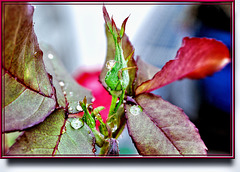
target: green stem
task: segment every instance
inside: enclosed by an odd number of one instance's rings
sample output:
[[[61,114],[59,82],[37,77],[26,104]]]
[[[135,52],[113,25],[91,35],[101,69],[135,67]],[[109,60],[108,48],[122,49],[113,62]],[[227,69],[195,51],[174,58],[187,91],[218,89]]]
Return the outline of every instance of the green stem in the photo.
[[[94,135],[96,140],[96,144],[100,147],[102,147],[104,145],[105,141],[104,137],[94,128],[91,129]]]
[[[110,145],[109,142],[106,141],[101,148],[100,151],[99,155],[106,155],[108,151]]]
[[[114,110],[114,113],[117,112],[117,111],[122,104],[124,99],[125,94],[125,90],[122,90],[122,94],[121,95],[118,103]]]
[[[118,96],[117,96],[114,94],[112,94],[112,99],[110,108],[108,116],[108,118],[112,116],[114,113],[116,105],[117,99],[118,101]]]

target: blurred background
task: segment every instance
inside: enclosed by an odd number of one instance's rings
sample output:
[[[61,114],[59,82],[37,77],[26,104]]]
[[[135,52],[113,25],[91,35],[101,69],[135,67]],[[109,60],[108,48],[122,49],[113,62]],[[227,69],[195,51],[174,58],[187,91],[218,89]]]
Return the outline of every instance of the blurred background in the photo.
[[[168,61],[174,58],[178,49],[181,45],[182,39],[187,36],[192,37],[205,37],[214,38],[223,42],[229,49],[232,53],[232,38],[231,34],[232,26],[232,5],[229,3],[206,4],[206,3],[141,3],[133,4],[105,3],[109,15],[113,17],[118,27],[120,27],[123,20],[130,15],[126,28],[126,33],[135,48],[135,55],[139,55],[143,60],[160,68]],[[37,36],[40,43],[43,42],[51,45],[62,59],[68,71],[76,78],[84,73],[95,73],[102,69],[106,54],[106,40],[104,28],[104,22],[102,14],[102,4],[93,4],[73,3],[66,4],[56,3],[49,4],[32,3],[35,7],[34,18],[34,28]],[[223,156],[232,155],[232,141],[232,98],[232,62],[222,70],[210,77],[200,80],[183,80],[172,83],[154,92],[170,102],[182,108],[199,130],[201,136],[209,150],[209,154]],[[136,154],[137,152],[132,143],[131,139],[127,134],[126,128],[119,140],[120,154],[125,155]],[[225,167],[220,169],[226,171]]]

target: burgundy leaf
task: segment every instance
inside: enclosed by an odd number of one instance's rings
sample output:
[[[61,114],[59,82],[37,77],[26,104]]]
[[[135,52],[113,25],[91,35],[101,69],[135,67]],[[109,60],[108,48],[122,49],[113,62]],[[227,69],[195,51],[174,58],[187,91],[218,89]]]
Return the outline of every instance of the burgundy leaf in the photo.
[[[227,47],[222,43],[213,39],[203,38],[189,38],[187,37],[183,39],[182,47],[179,50],[174,60],[171,60],[165,64],[165,65],[152,79],[145,82],[140,85],[136,90],[136,95],[145,92],[149,92],[164,86],[170,83],[179,79],[185,78],[198,79],[211,75],[215,72],[220,70],[227,64],[231,61],[229,51]]]
[[[175,156],[201,156],[206,155],[206,147],[201,139],[197,129],[189,120],[182,110],[176,106],[175,106],[164,100],[160,97],[150,93],[145,93],[137,96],[135,100],[139,104],[141,108],[136,105],[125,104],[126,111],[128,131],[137,149],[141,155],[156,156],[172,155]]]
[[[54,87],[55,87],[57,100],[59,107],[66,108],[64,107],[68,106],[68,112],[71,113],[77,113],[82,110],[80,107],[79,101],[82,101],[86,95],[88,103],[92,103],[93,97],[91,91],[79,85],[68,72],[65,68],[59,56],[53,50],[50,46],[43,44],[40,45],[40,46],[44,53],[43,59],[46,66],[47,71],[52,75],[53,79],[53,83]]]
[[[51,78],[46,71],[42,58],[43,54],[39,47],[36,36],[34,32],[32,19],[34,8],[27,4],[18,5],[7,3],[3,5],[4,16],[3,33],[3,67],[2,65],[3,95],[2,110],[4,115],[3,119],[4,123],[3,129],[5,132],[25,129],[41,122],[55,109],[56,103],[54,92],[51,81]]]
[[[4,27],[3,25],[4,42],[3,67],[6,72],[14,78],[20,83],[29,89],[36,92],[48,97],[51,97],[53,93],[52,87],[42,59],[43,54],[39,47],[37,39],[33,27],[33,14],[34,10],[33,6],[25,4],[18,5],[8,4],[4,4]]]
[[[137,71],[137,75],[135,83],[135,88],[140,85],[144,82],[152,78],[160,69],[152,65],[145,62],[138,56],[136,61],[138,69]]]
[[[17,141],[11,146],[9,150],[5,156],[7,157],[16,156],[26,157],[33,156],[62,156],[60,157],[67,156],[75,155],[84,156],[90,156],[88,155],[94,156],[93,148],[95,150],[95,139],[90,129],[86,124],[82,122],[82,126],[77,128],[73,128],[71,123],[74,118],[70,118],[66,119],[65,113],[65,109],[58,109],[51,114],[44,122],[38,125],[28,129],[24,131],[22,135],[18,137]]]

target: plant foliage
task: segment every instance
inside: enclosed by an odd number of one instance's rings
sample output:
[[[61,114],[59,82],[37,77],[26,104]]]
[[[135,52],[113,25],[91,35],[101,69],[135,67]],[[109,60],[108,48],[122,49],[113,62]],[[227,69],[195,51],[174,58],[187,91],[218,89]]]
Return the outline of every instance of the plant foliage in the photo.
[[[113,19],[109,17],[107,10],[103,5],[103,15],[106,24],[107,52],[106,60],[99,77],[100,81],[112,97],[112,101],[107,119],[103,120],[100,114],[104,107],[92,108],[92,95],[90,91],[82,87],[69,75],[60,61],[57,54],[47,45],[39,45],[34,31],[32,17],[35,9],[27,3],[19,5],[4,5],[4,48],[2,72],[3,88],[3,132],[23,131],[16,141],[3,156],[96,156],[96,144],[100,149],[99,156],[119,156],[118,139],[126,124],[130,136],[140,155],[147,156],[207,156],[207,149],[199,134],[198,130],[183,111],[178,107],[149,92],[183,78],[198,79],[211,75],[220,70],[231,61],[227,47],[217,40],[205,38],[184,38],[182,44],[174,60],[167,62],[163,68],[159,69],[143,61],[140,57],[134,58],[134,48],[125,33],[125,29],[128,18],[124,20],[120,30],[118,29]],[[82,117],[70,115],[84,112]],[[96,127],[96,120],[100,123],[99,128]]]

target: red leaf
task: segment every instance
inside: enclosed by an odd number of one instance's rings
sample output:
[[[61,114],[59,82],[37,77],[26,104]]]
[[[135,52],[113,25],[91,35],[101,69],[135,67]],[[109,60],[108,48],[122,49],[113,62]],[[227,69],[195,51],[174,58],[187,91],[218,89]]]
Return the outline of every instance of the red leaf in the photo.
[[[174,81],[184,78],[199,79],[211,75],[215,72],[220,70],[227,64],[231,61],[229,51],[227,47],[222,43],[218,41],[213,39],[203,38],[191,38],[185,37],[183,40],[182,47],[178,51],[176,56],[174,60],[171,60],[165,64],[165,65],[152,79],[145,82],[140,85],[136,90],[136,95],[145,92],[149,92],[164,86]]]

